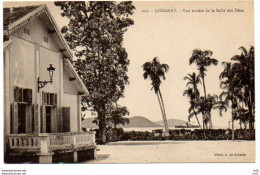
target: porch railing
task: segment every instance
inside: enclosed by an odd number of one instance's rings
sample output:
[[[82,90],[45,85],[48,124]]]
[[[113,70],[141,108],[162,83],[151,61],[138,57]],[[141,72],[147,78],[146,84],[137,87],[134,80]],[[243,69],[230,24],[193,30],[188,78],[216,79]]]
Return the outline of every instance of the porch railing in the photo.
[[[95,145],[95,134],[94,132],[90,132],[88,133],[66,133],[50,134],[49,137],[49,146],[52,148],[60,147],[65,146],[72,146],[76,147],[81,146],[86,146]]]
[[[39,142],[39,138],[40,140],[39,136],[35,135],[21,134],[13,134],[8,136],[8,143],[10,148],[38,148],[40,147]]]
[[[7,136],[8,144],[10,149],[21,149],[19,148],[27,149],[40,148],[41,152],[47,152],[53,149],[63,149],[66,147],[75,147],[73,148],[84,146],[95,146],[95,132],[91,131],[93,132],[70,133],[52,133],[30,134],[11,134]]]

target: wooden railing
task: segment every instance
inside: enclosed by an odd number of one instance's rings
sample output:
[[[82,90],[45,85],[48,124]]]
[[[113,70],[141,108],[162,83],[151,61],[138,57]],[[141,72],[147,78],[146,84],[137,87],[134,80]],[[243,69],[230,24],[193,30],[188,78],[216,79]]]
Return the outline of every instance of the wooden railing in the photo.
[[[8,135],[8,139],[7,137],[9,148],[12,149],[21,148],[25,149],[40,148],[41,152],[47,152],[54,149],[63,149],[66,147],[74,147],[72,148],[83,146],[95,146],[95,132],[83,132],[79,133],[52,133],[30,134],[12,134]]]

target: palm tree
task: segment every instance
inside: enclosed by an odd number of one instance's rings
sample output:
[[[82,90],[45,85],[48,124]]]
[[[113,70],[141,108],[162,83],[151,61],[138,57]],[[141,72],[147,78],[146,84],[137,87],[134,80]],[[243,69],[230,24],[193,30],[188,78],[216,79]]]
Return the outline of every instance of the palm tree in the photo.
[[[234,119],[239,119],[240,121],[240,129],[242,129],[242,124],[244,124],[244,129],[248,128],[247,127],[247,125],[249,117],[249,113],[247,109],[241,108],[236,108],[238,109],[234,110]]]
[[[189,111],[188,109],[190,115],[189,116],[189,120],[190,122],[190,118],[195,115],[197,121],[200,128],[201,128],[201,126],[198,119],[197,114],[197,112],[195,110],[195,104],[200,94],[198,88],[197,89],[197,84],[201,83],[199,75],[197,77],[196,73],[193,72],[193,74],[189,74],[183,78],[185,79],[183,80],[188,80],[188,81],[185,87],[190,86],[193,88],[188,87],[188,89],[184,91],[183,95],[185,96],[185,95],[189,97],[190,101],[190,106]],[[204,122],[203,125],[204,127]]]
[[[227,62],[223,62],[222,65],[224,66],[224,70],[221,73],[219,77],[220,81],[221,79],[220,87],[225,90],[221,92],[220,96],[219,96],[222,101],[227,105],[225,106],[229,106],[229,102],[231,102],[231,106],[232,110],[231,112],[232,120],[232,140],[234,140],[234,109],[236,108],[235,101],[235,95],[234,91],[235,86],[234,81],[234,72],[232,69],[232,64]],[[224,100],[223,98],[224,96]]]
[[[224,66],[224,70],[221,73],[219,77],[220,81],[221,79],[220,87],[225,91],[221,92],[221,93],[219,97],[226,105],[227,106],[229,106],[229,103],[231,103],[231,107],[232,125],[232,140],[234,140],[234,120],[238,118],[235,118],[235,110],[238,109],[238,104],[239,104],[238,100],[242,101],[242,98],[241,89],[239,86],[240,79],[237,75],[237,71],[232,63],[228,62],[223,62],[222,65]]]
[[[202,80],[204,93],[205,98],[207,98],[206,87],[205,83],[205,79],[207,68],[208,67],[212,65],[217,65],[219,60],[212,58],[213,52],[209,50],[201,51],[203,50],[195,49],[192,54],[191,58],[189,59],[189,63],[190,65],[194,63],[197,65],[199,72],[199,74]],[[211,116],[209,116],[210,128],[212,128]]]
[[[184,80],[188,80],[187,85],[186,83],[186,87],[189,86],[191,86],[192,87],[194,92],[195,92],[196,96],[199,96],[200,95],[197,85],[200,84],[201,84],[200,77],[200,75],[196,75],[196,74],[194,71],[192,74],[188,74],[188,75],[184,77]]]
[[[162,84],[161,79],[162,77],[164,81],[166,79],[165,77],[165,73],[168,71],[169,67],[167,64],[161,64],[157,58],[156,56],[151,62],[147,62],[143,64],[143,71],[144,71],[143,75],[144,79],[150,78],[152,82],[151,84],[157,96],[161,110],[164,123],[165,130],[165,134],[168,135],[169,132],[168,125],[166,117],[165,107],[162,95],[160,88],[161,82]]]
[[[211,118],[210,119],[212,109],[218,109],[219,111],[220,116],[222,116],[222,112],[227,110],[226,106],[222,103],[224,102],[218,100],[218,96],[217,95],[213,95],[207,94],[209,95],[205,98],[206,97],[200,97],[196,107],[198,108],[198,113],[204,113],[204,121],[206,129],[211,127],[207,125],[211,123],[210,122]]]
[[[189,87],[189,88],[184,91],[183,96],[189,96],[187,97],[191,100],[189,101],[190,103],[190,108],[188,110],[189,113],[188,120],[190,123],[190,119],[194,116],[195,116],[199,126],[201,129],[201,126],[197,116],[197,112],[195,110],[196,99],[196,95],[194,94],[196,94],[193,89]]]
[[[240,55],[236,55],[231,58],[231,60],[235,61],[234,66],[234,67],[237,71],[236,72],[236,76],[239,77],[240,82],[239,83],[240,87],[244,93],[243,95],[244,97],[244,102],[249,111],[249,129],[254,129],[255,114],[254,110],[255,102],[255,95],[254,97],[255,91],[255,80],[254,76],[255,72],[254,67],[254,48],[252,45],[248,51],[242,46],[242,47],[238,48],[242,51]]]

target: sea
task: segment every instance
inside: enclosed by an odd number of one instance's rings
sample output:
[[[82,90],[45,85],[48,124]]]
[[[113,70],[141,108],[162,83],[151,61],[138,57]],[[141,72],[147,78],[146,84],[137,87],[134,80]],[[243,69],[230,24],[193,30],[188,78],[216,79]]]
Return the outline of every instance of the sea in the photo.
[[[164,127],[124,127],[123,130],[126,131],[142,131],[146,132],[144,131],[152,132],[154,130],[160,129],[164,130]],[[200,128],[181,128],[169,127],[169,129],[174,130],[179,130],[184,129],[194,131],[192,130],[198,129]],[[214,129],[221,129],[221,128],[214,127]],[[93,128],[87,128],[87,130],[91,129]],[[222,129],[227,129],[228,128],[224,128]]]
[[[124,131],[145,131],[152,132],[152,130],[163,129],[164,131],[164,127],[124,127],[124,129],[123,127]],[[177,130],[183,129],[183,128],[168,127],[170,128],[168,129]],[[191,130],[197,129],[199,128],[184,128],[184,129]]]

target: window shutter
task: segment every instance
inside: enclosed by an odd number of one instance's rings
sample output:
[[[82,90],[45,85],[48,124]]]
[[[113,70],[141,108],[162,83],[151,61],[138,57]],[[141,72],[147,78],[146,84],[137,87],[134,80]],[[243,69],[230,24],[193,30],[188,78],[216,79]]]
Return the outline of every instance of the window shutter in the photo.
[[[14,100],[15,102],[19,102],[19,97],[20,89],[19,91],[20,88],[19,87],[15,87],[14,90]]]
[[[42,92],[42,103],[43,105],[47,105],[48,99],[47,98],[48,94],[46,92]]]
[[[26,133],[32,133],[32,129],[33,125],[32,120],[32,105],[26,105]]]
[[[42,92],[42,104],[45,104],[45,94],[46,93]]]
[[[47,95],[47,105],[50,105],[51,104],[50,93],[46,93]]]
[[[18,102],[18,93],[17,90],[18,92],[18,87],[14,87],[14,101],[17,102]]]
[[[33,122],[34,128],[33,133],[39,133],[39,126],[38,111],[38,104],[35,104],[33,107],[33,115],[34,121],[33,119],[34,124]]]
[[[18,134],[18,104],[15,102],[14,102],[11,107],[12,111],[11,122],[11,133],[14,134]]]
[[[50,93],[50,105],[55,105],[54,93]]]
[[[57,94],[55,94],[57,93],[53,94],[54,98],[54,105],[57,105]]]
[[[57,114],[56,109],[57,108],[53,107],[51,109],[51,132],[56,133],[57,131],[57,115],[56,117]]]
[[[63,107],[62,110],[63,118],[62,116],[63,124],[63,132],[70,132],[70,107]]]
[[[18,88],[18,100],[19,102],[23,102],[23,89],[22,88]]]
[[[45,103],[43,103],[47,105],[48,103],[48,93],[45,92],[44,95],[44,97]]]
[[[32,103],[32,89],[23,89],[23,96],[24,102],[26,102],[30,104]]]
[[[47,106],[43,105],[41,107],[41,133],[46,133],[46,107]]]
[[[62,132],[62,108],[57,108],[56,112],[57,112],[56,118],[57,120],[57,132]]]

